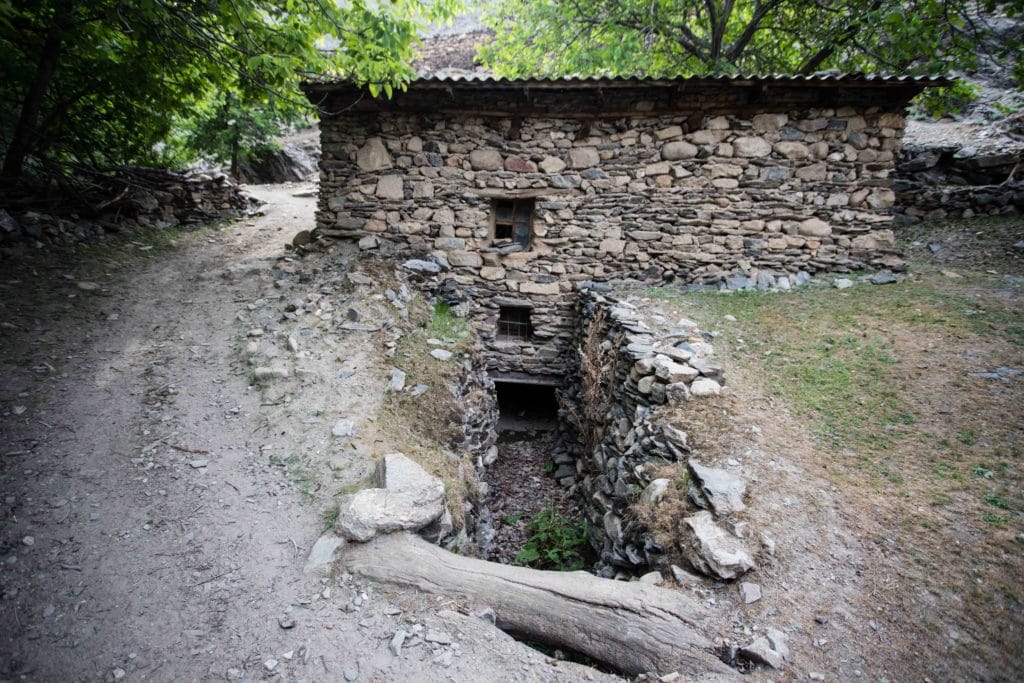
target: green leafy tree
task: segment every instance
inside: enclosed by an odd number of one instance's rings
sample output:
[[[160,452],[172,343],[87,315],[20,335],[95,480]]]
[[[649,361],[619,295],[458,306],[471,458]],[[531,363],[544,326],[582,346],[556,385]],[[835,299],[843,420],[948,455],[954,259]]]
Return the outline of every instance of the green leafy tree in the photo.
[[[3,156],[2,175],[7,182],[20,180],[27,170],[46,171],[63,165],[105,167],[154,159],[156,144],[167,137],[174,122],[185,118],[204,102],[221,103],[224,92],[234,93],[239,107],[259,106],[269,110],[300,99],[295,86],[301,79],[327,74],[353,79],[387,95],[411,77],[416,37],[421,22],[442,19],[452,14],[458,0],[348,0],[342,4],[331,0],[0,0],[0,82],[5,83],[5,97],[0,98],[0,152]]]
[[[740,73],[808,74],[823,70],[930,74],[947,72],[951,66],[969,67],[976,62],[980,42],[989,32],[986,12],[1018,11],[1016,1],[924,0],[643,0],[499,0],[485,18],[497,37],[479,53],[486,65],[506,76],[625,75],[671,76]],[[1012,45],[1003,46],[1006,56],[1021,60],[1019,34]]]
[[[230,172],[233,177],[238,177],[239,163],[242,158],[257,158],[279,149],[276,137],[288,126],[302,121],[305,110],[272,100],[265,104],[254,104],[245,106],[235,90],[225,90],[199,104],[192,113],[180,126],[184,129],[183,144],[185,148],[217,161],[230,163]]]

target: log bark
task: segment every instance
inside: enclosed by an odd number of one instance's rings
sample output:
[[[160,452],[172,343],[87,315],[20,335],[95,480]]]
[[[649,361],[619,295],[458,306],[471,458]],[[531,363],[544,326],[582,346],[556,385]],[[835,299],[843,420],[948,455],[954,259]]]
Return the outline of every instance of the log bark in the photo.
[[[709,677],[719,681],[736,673],[713,655],[713,644],[701,631],[701,623],[708,616],[705,609],[684,593],[639,583],[608,580],[583,572],[552,572],[498,564],[456,555],[405,532],[376,537],[365,544],[350,544],[340,560],[353,573],[381,582],[415,587],[434,594],[464,596],[474,603],[490,606],[496,612],[496,625],[503,630],[549,645],[574,650],[627,674],[680,672],[689,679]]]

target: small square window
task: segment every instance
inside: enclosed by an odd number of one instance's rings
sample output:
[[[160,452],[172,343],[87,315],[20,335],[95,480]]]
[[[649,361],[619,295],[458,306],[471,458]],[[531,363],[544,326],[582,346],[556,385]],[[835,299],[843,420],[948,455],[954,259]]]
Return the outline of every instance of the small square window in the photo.
[[[493,206],[494,228],[494,241],[510,241],[520,245],[524,248],[528,248],[530,244],[534,211],[534,199],[496,199]]]
[[[500,307],[496,340],[506,342],[529,341],[532,335],[532,329],[530,321],[530,309],[525,307]]]

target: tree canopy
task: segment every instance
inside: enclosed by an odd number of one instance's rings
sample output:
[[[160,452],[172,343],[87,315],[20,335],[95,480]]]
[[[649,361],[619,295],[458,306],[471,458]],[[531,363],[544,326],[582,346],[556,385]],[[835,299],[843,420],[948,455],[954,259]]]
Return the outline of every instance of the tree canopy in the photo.
[[[169,152],[165,142],[175,122],[218,106],[262,107],[272,117],[302,106],[295,84],[303,78],[326,74],[346,77],[388,94],[410,77],[416,37],[421,24],[451,15],[458,0],[348,0],[342,4],[332,0],[0,0],[0,81],[5,84],[5,97],[0,98],[0,152],[3,156],[2,175],[7,181],[60,165],[104,167],[157,160]]]
[[[497,37],[480,51],[484,64],[505,76],[626,75],[668,76],[737,73],[773,73],[806,74],[829,69],[866,73],[933,74],[974,65],[980,46],[991,29],[988,19],[994,12],[1020,12],[1019,0],[831,0],[544,0],[498,0],[485,19]],[[1011,45],[1003,45],[1004,56],[1022,63],[1020,34]]]

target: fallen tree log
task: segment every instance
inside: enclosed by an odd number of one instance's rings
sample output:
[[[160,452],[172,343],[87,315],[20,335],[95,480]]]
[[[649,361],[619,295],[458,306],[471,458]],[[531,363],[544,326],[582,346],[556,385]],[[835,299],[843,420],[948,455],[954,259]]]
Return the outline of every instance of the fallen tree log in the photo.
[[[554,572],[497,564],[454,554],[405,532],[379,536],[364,544],[348,544],[340,560],[350,572],[381,582],[416,587],[427,592],[449,596],[464,596],[472,602],[494,608],[498,628],[541,643],[577,651],[629,675],[678,671],[689,679],[724,680],[737,673],[714,656],[712,642],[700,632],[700,622],[708,615],[705,609],[684,593],[635,582],[623,582],[603,579],[584,572]]]

